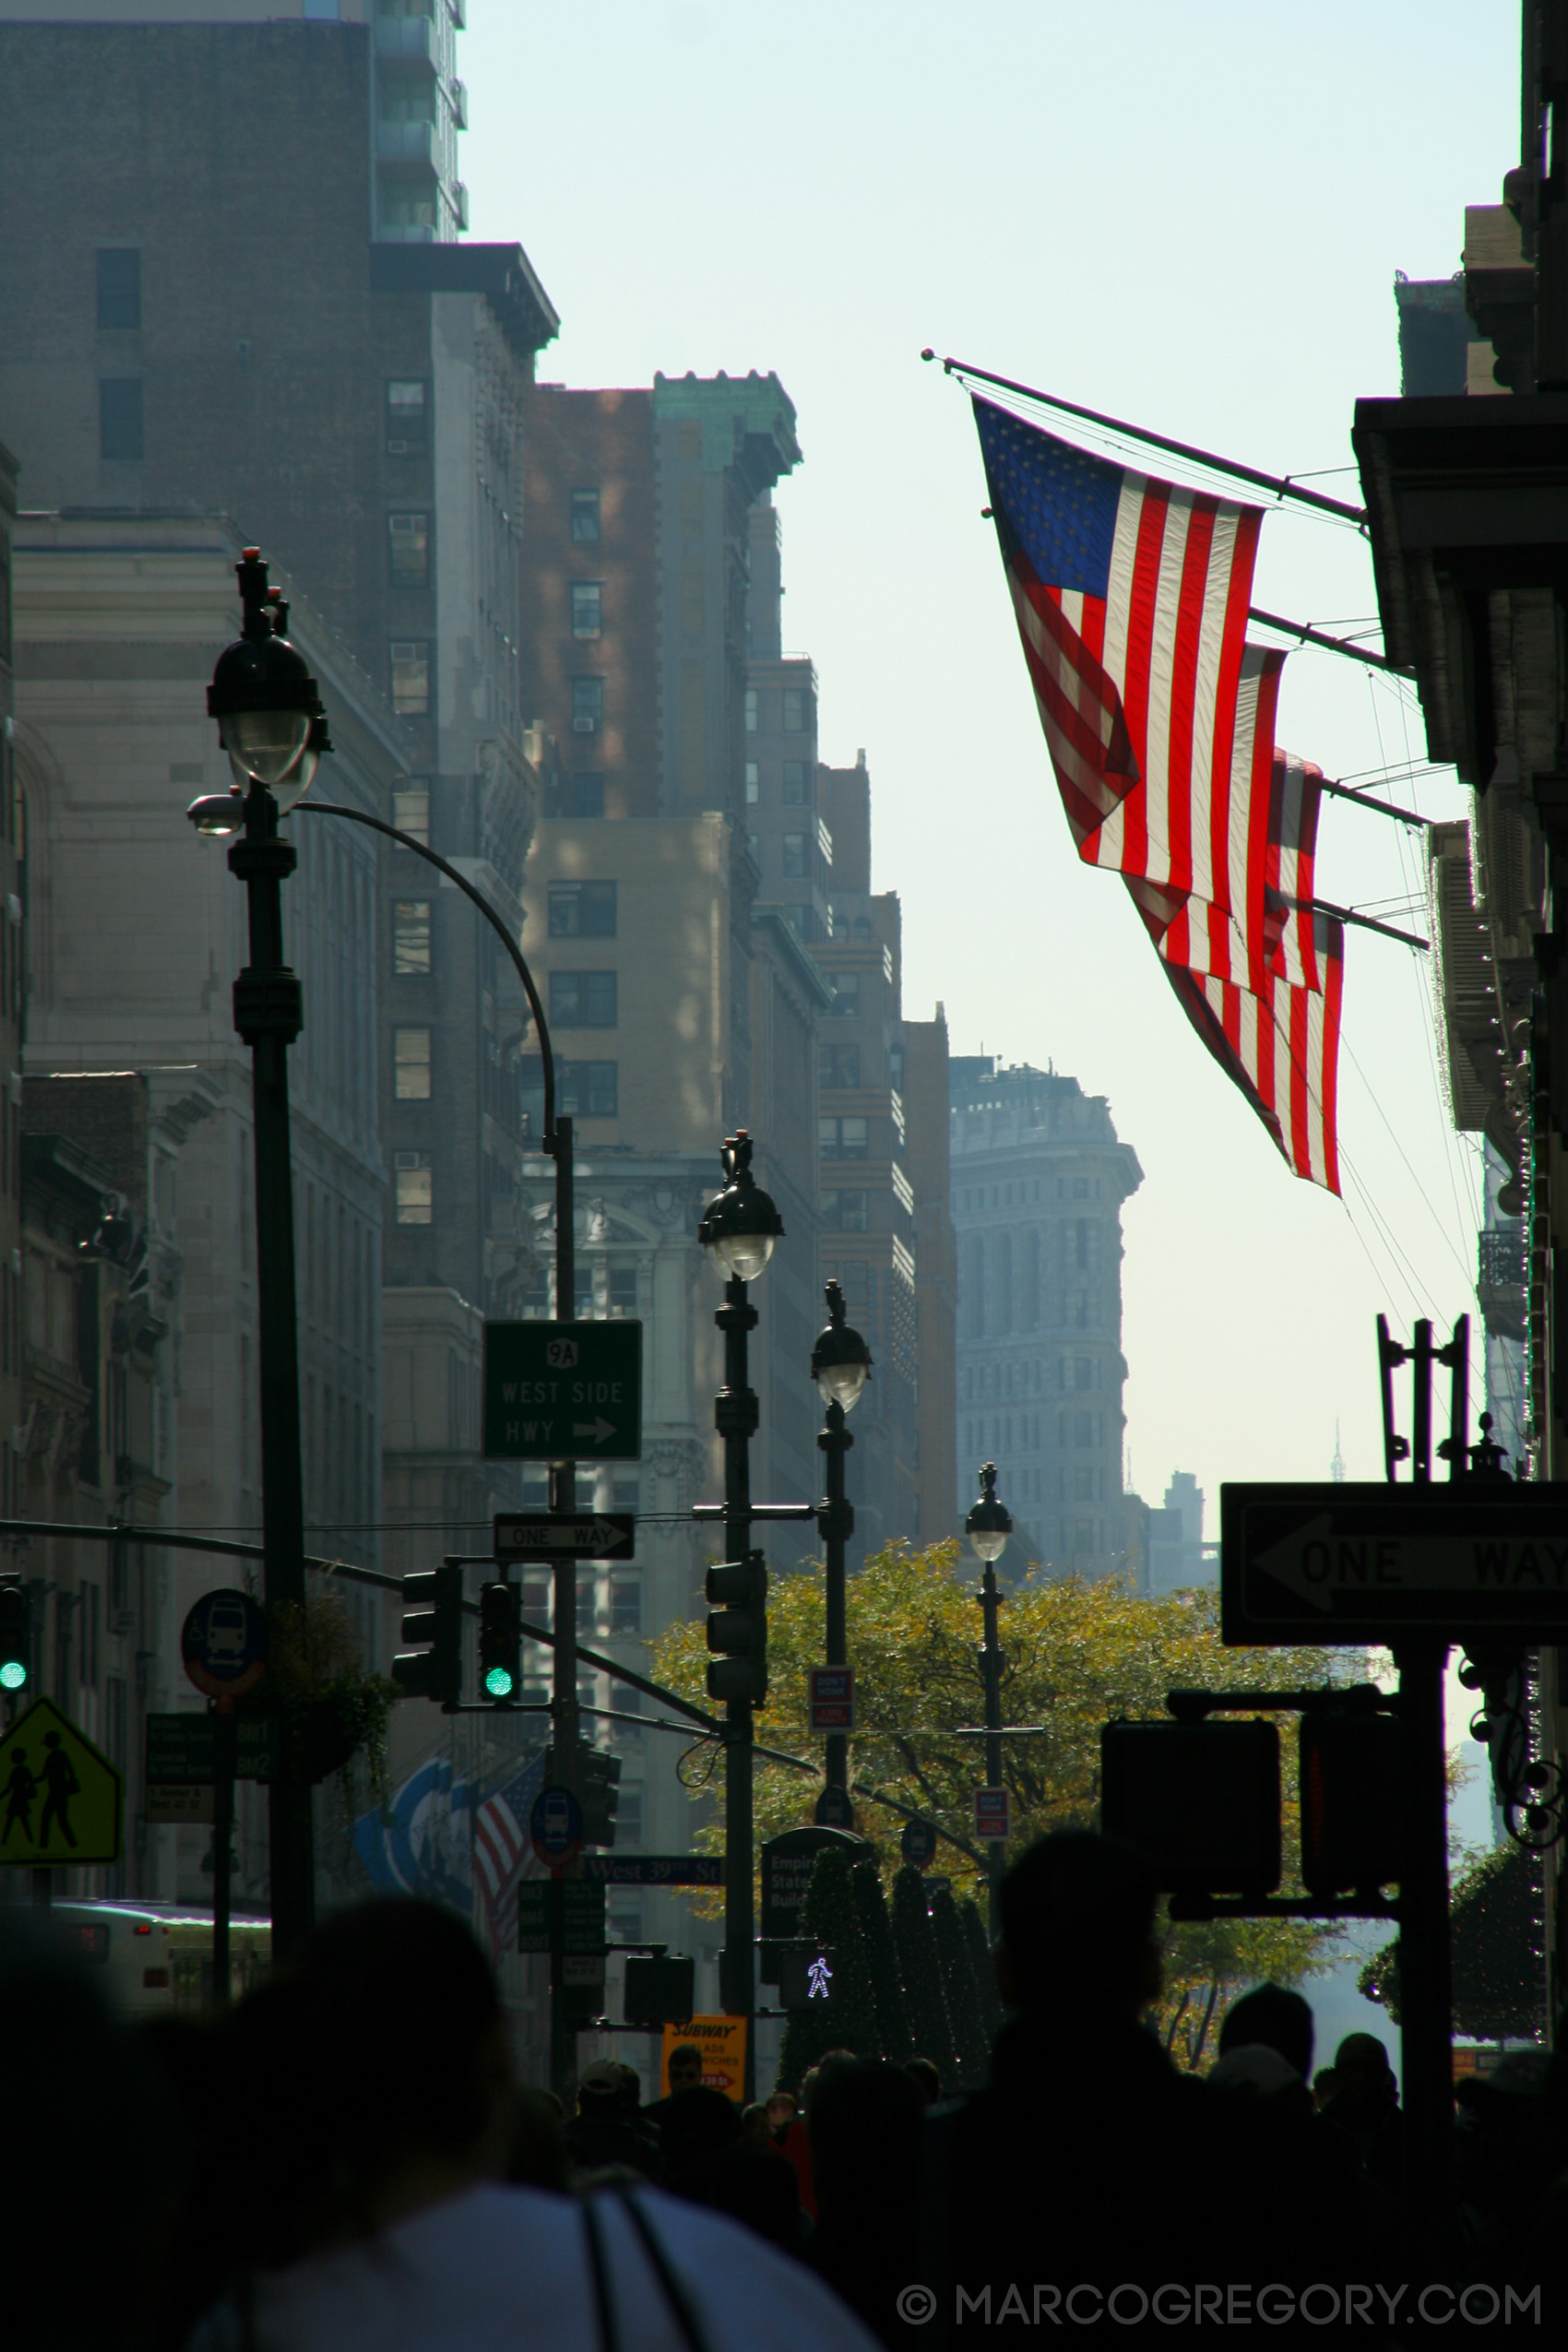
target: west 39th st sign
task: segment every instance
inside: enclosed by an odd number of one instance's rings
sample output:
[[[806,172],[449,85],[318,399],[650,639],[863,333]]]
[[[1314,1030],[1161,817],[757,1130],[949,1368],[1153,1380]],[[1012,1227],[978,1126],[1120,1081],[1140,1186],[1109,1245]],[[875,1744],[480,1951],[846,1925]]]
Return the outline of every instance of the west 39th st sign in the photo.
[[[492,1322],[484,1329],[484,1454],[489,1458],[554,1460],[636,1459],[640,1454],[642,1325],[639,1320],[606,1322]]]
[[[1427,1484],[1226,1485],[1221,1488],[1222,1633],[1226,1644],[1391,1643],[1425,1633],[1459,1643],[1489,1636],[1515,1643],[1568,1640],[1568,1499],[1557,1486],[1461,1481]]]

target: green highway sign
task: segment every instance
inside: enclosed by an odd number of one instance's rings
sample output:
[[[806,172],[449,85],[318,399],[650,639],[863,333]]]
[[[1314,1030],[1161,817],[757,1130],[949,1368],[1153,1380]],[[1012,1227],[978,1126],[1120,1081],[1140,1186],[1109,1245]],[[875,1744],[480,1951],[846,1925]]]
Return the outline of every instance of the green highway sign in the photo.
[[[491,1459],[582,1460],[636,1459],[641,1452],[642,1325],[640,1321],[574,1322],[488,1322],[484,1328],[484,1455]]]
[[[605,1888],[602,1883],[569,1879],[560,1882],[564,1902],[564,1956],[601,1958],[605,1949]],[[548,1880],[525,1880],[517,1885],[518,1911],[518,1950],[525,1954],[547,1954],[550,1948],[550,1902],[552,1883]]]
[[[211,1784],[214,1780],[214,1717],[209,1712],[149,1713],[146,1720],[146,1780],[149,1787]],[[235,1715],[236,1777],[269,1782],[276,1771],[279,1719],[274,1712]]]

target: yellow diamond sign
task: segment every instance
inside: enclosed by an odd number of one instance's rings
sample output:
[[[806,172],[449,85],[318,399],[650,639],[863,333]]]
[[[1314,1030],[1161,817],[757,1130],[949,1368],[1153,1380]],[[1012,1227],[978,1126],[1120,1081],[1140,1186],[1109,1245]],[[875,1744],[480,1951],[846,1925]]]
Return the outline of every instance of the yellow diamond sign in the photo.
[[[120,1773],[48,1698],[40,1697],[0,1740],[0,1865],[106,1865],[119,1860],[121,1850],[122,1788]]]

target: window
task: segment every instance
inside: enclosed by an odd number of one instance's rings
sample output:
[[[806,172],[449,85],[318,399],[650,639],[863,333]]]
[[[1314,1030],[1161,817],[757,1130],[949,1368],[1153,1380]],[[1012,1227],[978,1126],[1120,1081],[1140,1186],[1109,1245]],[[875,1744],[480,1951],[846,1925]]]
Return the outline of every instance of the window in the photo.
[[[636,1634],[642,1631],[642,1591],[641,1579],[613,1579],[611,1588],[611,1634]]]
[[[782,731],[786,733],[800,733],[808,731],[810,719],[810,695],[802,689],[784,689],[782,695]]]
[[[1075,1361],[1075,1385],[1080,1391],[1089,1390],[1093,1384],[1093,1366],[1091,1359],[1076,1358]]]
[[[550,976],[550,1020],[552,1027],[614,1028],[617,1024],[617,973],[612,971],[552,971]]]
[[[754,734],[758,730],[758,694],[755,688],[747,688],[744,696],[744,728],[746,732]]]
[[[553,938],[615,937],[617,927],[617,884],[612,881],[552,882],[549,887],[549,935]]]
[[[573,730],[576,734],[595,734],[601,729],[603,722],[603,679],[589,677],[578,677],[572,680]]]
[[[557,1066],[557,1111],[564,1116],[612,1119],[618,1118],[618,1065],[615,1062],[580,1061],[561,1061]]]
[[[1087,1199],[1088,1195],[1088,1185],[1087,1178],[1075,1177],[1073,1181],[1073,1198],[1077,1199]]]
[[[575,1261],[573,1269],[574,1291],[573,1315],[575,1320],[587,1320],[593,1318],[594,1292],[593,1268],[591,1264]]]
[[[100,433],[101,458],[111,461],[137,461],[144,457],[143,384],[139,375],[100,378]]]
[[[397,1224],[429,1226],[433,1221],[433,1174],[430,1154],[400,1151],[395,1154],[395,1216]]]
[[[141,253],[135,247],[100,248],[97,254],[97,322],[100,331],[140,329],[141,324]]]
[[[393,965],[395,976],[428,975],[432,969],[431,901],[396,900],[393,904]]]
[[[393,456],[423,457],[428,449],[428,386],[423,380],[392,379],[386,383],[386,453]]]
[[[430,793],[427,786],[409,785],[394,789],[393,797],[393,822],[398,828],[422,843],[429,844]]]
[[[858,1018],[861,1009],[860,974],[841,974],[837,979],[835,995],[827,1012],[829,1017]]]
[[[423,716],[429,712],[429,647],[426,642],[394,641],[390,647],[391,693],[394,709],[402,716]]]
[[[868,1122],[863,1116],[819,1119],[819,1158],[825,1160],[864,1159],[868,1155]]]
[[[1088,1468],[1078,1468],[1075,1474],[1075,1498],[1079,1501],[1092,1500],[1094,1489],[1093,1471]]]
[[[822,1216],[825,1228],[830,1231],[862,1233],[868,1231],[867,1195],[863,1190],[827,1190],[822,1194]]]
[[[783,802],[789,805],[802,805],[810,803],[806,781],[807,771],[805,763],[798,761],[786,761],[783,765]]]
[[[427,1028],[397,1028],[394,1032],[394,1097],[399,1100],[428,1100],[431,1096],[431,1030]]]
[[[744,773],[746,803],[755,805],[760,798],[759,764],[749,760],[745,765]]]
[[[612,1266],[610,1279],[610,1309],[612,1316],[636,1317],[638,1304],[638,1282],[636,1266]],[[635,1509],[636,1489],[634,1481],[632,1491],[633,1499],[629,1503],[617,1501],[615,1508]]]
[[[809,838],[805,834],[785,834],[782,838],[783,874],[789,878],[804,878],[809,873],[808,856]]]
[[[574,639],[597,639],[601,634],[601,583],[573,582],[570,590],[571,627]]]
[[[429,530],[427,514],[419,512],[393,512],[388,515],[390,586],[399,588],[423,588],[428,583]]]
[[[860,1050],[856,1044],[829,1044],[819,1047],[819,1084],[823,1088],[842,1089],[858,1087],[861,1082]]]
[[[630,1475],[613,1477],[612,1483],[612,1505],[615,1511],[636,1513],[640,1505],[640,1481],[635,1471]]]
[[[1093,1443],[1093,1426],[1091,1414],[1087,1411],[1078,1411],[1075,1418],[1075,1444],[1080,1448],[1089,1447]]]
[[[572,541],[578,543],[599,543],[600,540],[600,492],[596,488],[577,488],[570,492],[570,522]]]

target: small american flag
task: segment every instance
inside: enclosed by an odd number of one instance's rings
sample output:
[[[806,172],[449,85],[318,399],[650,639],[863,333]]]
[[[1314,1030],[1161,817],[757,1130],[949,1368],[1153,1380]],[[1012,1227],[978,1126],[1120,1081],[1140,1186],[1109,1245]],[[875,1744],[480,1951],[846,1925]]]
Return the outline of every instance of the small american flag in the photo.
[[[543,1782],[544,1759],[541,1753],[478,1806],[473,1825],[474,1871],[490,1930],[493,1961],[498,1964],[503,1954],[515,1949],[517,1936],[517,1886],[519,1879],[538,1870],[528,1829],[531,1812]]]

